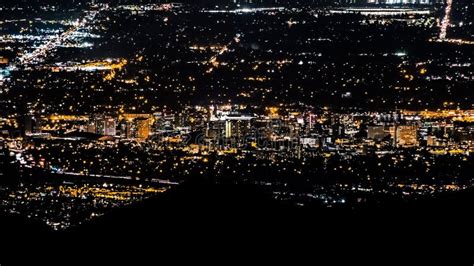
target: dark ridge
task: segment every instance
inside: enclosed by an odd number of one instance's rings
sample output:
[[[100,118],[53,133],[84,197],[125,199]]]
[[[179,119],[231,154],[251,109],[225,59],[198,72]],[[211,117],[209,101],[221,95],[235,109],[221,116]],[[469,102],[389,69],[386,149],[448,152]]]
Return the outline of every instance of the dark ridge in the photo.
[[[19,215],[0,212],[0,236],[5,240],[20,241],[23,239],[30,239],[38,237],[42,237],[50,235],[52,231],[51,231],[49,227],[41,222]]]
[[[267,193],[257,187],[248,185],[215,184],[202,180],[193,180],[163,195],[127,207],[114,210],[108,214],[89,223],[73,229],[65,234],[81,234],[98,231],[122,234],[133,233],[161,234],[162,228],[182,229],[186,231],[198,225],[209,230],[227,228],[231,228],[237,225],[247,230],[258,229],[263,229],[267,226],[277,225],[286,230],[285,222],[289,226],[297,224],[306,229],[317,231],[323,228],[338,227],[342,221],[349,231],[358,227],[365,228],[367,223],[377,227],[377,222],[383,223],[388,227],[397,225],[402,230],[430,228],[442,230],[469,228],[473,221],[471,217],[474,197],[474,189],[463,191],[443,194],[433,198],[427,198],[407,201],[393,200],[378,204],[371,205],[357,209],[331,208],[316,205],[306,208],[299,208],[271,199]]]
[[[356,211],[348,209],[330,209],[314,206],[310,208],[298,208],[276,202],[256,187],[239,185],[216,185],[203,180],[193,180],[162,195],[128,207],[116,209],[104,216],[64,232],[54,232],[29,220],[17,217],[2,217],[0,229],[5,241],[22,242],[39,241],[45,245],[26,247],[34,252],[52,256],[63,251],[87,249],[96,252],[116,251],[125,248],[129,255],[132,250],[142,251],[148,248],[183,251],[187,248],[209,250],[238,248],[243,242],[246,248],[292,248],[301,246],[303,254],[312,254],[310,249],[318,247],[316,254],[328,256],[334,252],[357,252],[358,260],[380,256],[401,262],[412,257],[421,262],[450,260],[450,265],[458,265],[454,261],[468,261],[472,259],[472,247],[469,243],[472,238],[473,221],[472,216],[474,193],[473,189],[455,193],[447,193],[433,199],[425,199],[406,202],[392,201],[385,205],[371,206]],[[333,257],[338,261],[347,257]]]

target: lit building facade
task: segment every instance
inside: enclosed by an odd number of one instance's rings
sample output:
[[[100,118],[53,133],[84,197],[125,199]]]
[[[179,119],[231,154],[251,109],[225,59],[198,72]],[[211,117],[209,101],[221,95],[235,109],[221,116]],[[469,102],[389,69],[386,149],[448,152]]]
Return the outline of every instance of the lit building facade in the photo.
[[[414,147],[418,146],[418,139],[417,135],[418,127],[415,125],[401,125],[403,126],[398,126],[396,129],[396,135],[395,142],[398,147]]]

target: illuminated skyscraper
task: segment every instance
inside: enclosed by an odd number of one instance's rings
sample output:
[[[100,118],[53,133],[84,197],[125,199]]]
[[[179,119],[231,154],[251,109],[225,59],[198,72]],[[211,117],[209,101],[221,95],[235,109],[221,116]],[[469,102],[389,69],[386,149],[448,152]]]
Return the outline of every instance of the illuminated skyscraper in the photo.
[[[87,128],[87,132],[106,136],[115,136],[116,134],[116,119],[110,116],[97,116],[93,118],[93,120],[88,123]]]
[[[154,122],[153,116],[150,114],[123,114],[119,119],[124,121],[126,123],[122,123],[121,128],[122,136],[131,139],[146,140],[150,136],[151,132],[151,127]]]
[[[396,137],[395,142],[397,146],[402,147],[413,147],[418,146],[418,142],[417,133],[418,127],[414,125],[405,125],[403,126],[398,126],[396,130]]]
[[[6,142],[0,139],[0,184],[5,183],[11,181],[12,176],[10,176],[12,168],[11,165],[11,159],[9,154],[9,150],[7,145]]]
[[[8,58],[1,56],[0,57],[0,66],[3,65],[8,65],[9,63],[9,62]]]
[[[135,120],[135,123],[136,131],[134,132],[135,138],[139,139],[144,140],[148,138],[150,134],[151,124],[151,120],[149,119],[143,118],[139,118]]]
[[[3,179],[4,175],[5,175],[6,163],[7,154],[6,153],[7,151],[6,146],[4,141],[0,141],[0,179]]]
[[[380,140],[381,140],[389,134],[385,131],[385,127],[382,125],[375,125],[373,126],[369,126],[368,129],[367,135],[369,139]]]
[[[96,128],[97,134],[103,135],[106,136],[115,136],[116,134],[116,122],[114,118],[106,116],[102,117],[101,117],[96,120]]]
[[[232,113],[230,114],[224,118],[225,122],[225,136],[226,138],[230,138],[234,137],[238,139],[240,139],[245,136],[246,133],[250,127],[250,121],[254,118],[251,116],[243,115],[236,113]]]

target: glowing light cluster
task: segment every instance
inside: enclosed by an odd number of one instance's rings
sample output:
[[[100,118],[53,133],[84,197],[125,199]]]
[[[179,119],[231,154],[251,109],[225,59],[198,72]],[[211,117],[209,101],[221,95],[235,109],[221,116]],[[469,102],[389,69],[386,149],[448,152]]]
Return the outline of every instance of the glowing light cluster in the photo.
[[[452,7],[453,0],[447,0],[447,4],[445,12],[445,16],[442,22],[441,23],[441,29],[439,37],[439,39],[443,40],[446,39],[447,31],[447,29],[450,23],[450,18]]]
[[[75,22],[71,28],[54,38],[30,52],[25,52],[19,59],[18,57],[18,62],[23,65],[26,65],[37,62],[46,57],[50,52],[63,45],[63,43],[73,36],[77,34],[78,31],[86,26],[86,25],[94,20],[98,12],[99,11],[95,11],[89,13],[83,18]]]

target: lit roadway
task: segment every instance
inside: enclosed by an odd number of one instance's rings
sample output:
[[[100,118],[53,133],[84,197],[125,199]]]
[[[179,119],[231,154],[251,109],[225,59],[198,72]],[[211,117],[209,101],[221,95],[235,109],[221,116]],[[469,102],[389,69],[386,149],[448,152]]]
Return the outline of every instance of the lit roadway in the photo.
[[[208,61],[209,64],[211,64],[211,68],[209,68],[206,72],[206,73],[210,73],[214,70],[213,69],[219,67],[218,56],[222,55],[228,51],[229,51],[229,47],[234,43],[239,43],[240,41],[241,34],[236,34],[236,36],[226,45],[221,48],[216,55],[212,56]]]
[[[445,15],[441,23],[440,29],[440,33],[438,39],[431,40],[433,41],[451,43],[461,45],[474,45],[474,41],[459,39],[457,39],[447,38],[447,31],[451,23],[451,15],[453,0],[447,0],[446,4]]]
[[[49,41],[30,52],[25,52],[22,56],[17,59],[17,64],[25,66],[33,63],[37,63],[48,56],[49,53],[55,50],[59,46],[60,46],[73,35],[77,32],[85,27],[89,23],[95,20],[95,18],[99,11],[87,11],[85,16],[81,19],[74,23],[74,25],[66,31]]]
[[[448,28],[450,23],[450,19],[452,7],[453,0],[447,0],[447,5],[445,11],[445,16],[441,23],[441,29],[439,37],[440,40],[442,40],[446,39],[447,31]]]
[[[49,171],[50,173],[59,175],[76,176],[83,176],[101,178],[113,179],[134,180],[138,180],[131,176],[123,176],[104,174],[96,174],[80,172],[74,172],[64,171],[61,169],[56,169],[50,168]],[[36,169],[49,170],[34,164],[26,159],[24,156],[24,148],[16,148],[12,147],[14,148],[10,148],[10,151],[16,153],[15,157],[17,162],[23,167],[32,169]],[[172,181],[166,179],[154,178],[150,178],[151,182],[168,185],[178,185],[181,183]]]

